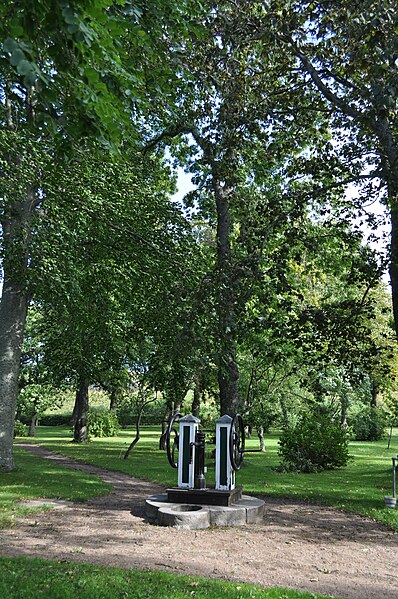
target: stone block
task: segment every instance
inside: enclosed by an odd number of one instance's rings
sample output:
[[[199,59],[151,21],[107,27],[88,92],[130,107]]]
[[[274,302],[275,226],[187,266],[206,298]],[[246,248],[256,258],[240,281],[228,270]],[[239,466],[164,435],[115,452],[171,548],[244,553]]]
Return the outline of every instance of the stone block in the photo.
[[[233,506],[225,507],[211,506],[210,511],[210,519],[211,525],[218,526],[240,526],[246,524],[246,507],[240,507],[236,504]]]
[[[249,524],[261,523],[263,521],[265,509],[265,502],[259,498],[243,495],[241,499],[236,504],[246,509],[246,522]]]
[[[158,511],[158,524],[164,526],[172,526],[176,528],[187,529],[204,529],[210,526],[210,510],[205,506],[177,504],[171,504],[167,506],[160,507]]]

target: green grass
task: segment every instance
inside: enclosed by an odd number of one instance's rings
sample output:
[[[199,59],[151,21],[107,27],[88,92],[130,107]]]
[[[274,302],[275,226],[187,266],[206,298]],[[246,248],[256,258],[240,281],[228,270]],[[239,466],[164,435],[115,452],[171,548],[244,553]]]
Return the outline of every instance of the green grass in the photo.
[[[0,558],[0,596],[9,599],[92,599],[96,597],[103,599],[160,599],[173,599],[194,598],[220,599],[224,597],[230,599],[318,599],[321,595],[297,591],[278,589],[263,589],[257,586],[247,584],[206,579],[195,577],[180,576],[159,572],[145,572],[63,562],[21,558]]]
[[[384,495],[391,495],[391,457],[398,451],[396,446],[386,450],[386,441],[374,442],[351,442],[350,447],[350,454],[352,458],[347,467],[335,470],[312,474],[278,473],[271,468],[278,464],[278,434],[274,433],[266,437],[266,453],[247,454],[244,465],[237,475],[237,484],[242,484],[245,492],[298,499],[310,502],[328,505],[344,510],[369,516],[390,525],[393,529],[398,530],[398,510],[391,510],[384,507]],[[118,437],[106,439],[93,439],[90,443],[81,445],[70,443],[70,433],[62,427],[39,427],[36,441],[50,449],[90,463],[170,486],[176,486],[177,472],[169,467],[165,453],[158,450],[158,442],[159,430],[154,427],[143,427],[141,439],[127,461],[123,460],[121,456],[134,436],[133,431],[122,431]],[[208,483],[214,483],[214,467],[211,460],[207,459],[208,470],[207,479]],[[248,447],[256,447],[257,443],[255,439],[248,441]]]
[[[46,508],[28,509],[17,504],[21,500],[43,498],[58,498],[79,501],[83,501],[94,496],[103,495],[109,492],[111,487],[93,475],[64,468],[45,459],[41,459],[18,447],[14,448],[17,468],[13,471],[8,473],[0,473],[0,527],[12,525],[16,518]]]

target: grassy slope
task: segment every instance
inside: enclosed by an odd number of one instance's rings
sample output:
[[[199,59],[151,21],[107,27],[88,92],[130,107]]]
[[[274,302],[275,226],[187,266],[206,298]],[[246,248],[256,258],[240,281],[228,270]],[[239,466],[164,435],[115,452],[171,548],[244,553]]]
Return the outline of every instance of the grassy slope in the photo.
[[[276,473],[271,468],[278,463],[277,450],[278,434],[272,434],[266,440],[266,453],[247,454],[244,466],[237,474],[237,483],[243,485],[246,492],[257,494],[268,494],[273,496],[292,497],[328,505],[369,516],[386,523],[398,531],[398,510],[390,510],[384,507],[383,496],[391,494],[391,457],[397,449],[393,444],[392,449],[387,450],[385,441],[373,443],[354,442],[349,446],[352,459],[347,467],[336,470],[313,474]],[[94,439],[89,444],[81,445],[71,444],[69,433],[64,429],[56,427],[43,427],[38,429],[38,437],[36,441],[55,451],[110,469],[122,471],[134,476],[162,483],[168,486],[176,486],[176,471],[169,467],[165,454],[157,449],[158,430],[148,427],[143,427],[142,438],[126,462],[121,456],[134,435],[131,431],[122,431],[119,437],[108,439]],[[214,470],[211,460],[207,459],[208,468],[207,481],[211,484],[214,480]],[[256,440],[250,440],[248,445],[253,447],[257,445]]]
[[[174,575],[160,572],[145,572],[53,561],[19,558],[0,558],[0,596],[9,599],[90,599],[97,597],[103,599],[160,599],[180,599],[189,597],[215,599],[225,598],[232,599],[316,599],[322,596],[309,593],[278,589],[262,589],[253,585]]]

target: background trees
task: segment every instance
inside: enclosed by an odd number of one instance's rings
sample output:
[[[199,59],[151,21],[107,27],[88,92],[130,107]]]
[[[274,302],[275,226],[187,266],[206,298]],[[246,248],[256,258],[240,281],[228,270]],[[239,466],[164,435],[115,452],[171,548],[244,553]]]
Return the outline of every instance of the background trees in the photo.
[[[0,468],[6,470],[12,469],[12,434],[18,385],[19,363],[26,313],[30,295],[27,276],[32,269],[30,250],[33,217],[38,215],[44,202],[42,188],[51,162],[73,158],[73,150],[80,142],[81,136],[93,133],[109,146],[116,145],[128,127],[129,136],[136,137],[139,127],[133,123],[151,99],[163,93],[160,81],[165,82],[172,71],[165,54],[166,46],[183,33],[185,4],[161,1],[152,6],[156,12],[129,3],[109,2],[38,2],[33,0],[27,3],[13,2],[1,9],[1,50],[0,79],[2,107],[1,153],[3,181],[0,211],[2,234],[3,289],[0,309]]]
[[[342,157],[349,165],[352,179],[362,188],[363,197],[372,200],[379,194],[389,213],[391,228],[391,238],[389,252],[389,271],[391,283],[395,324],[398,322],[397,299],[398,276],[397,259],[398,251],[397,214],[397,53],[398,43],[396,33],[397,17],[394,5],[388,1],[379,3],[371,0],[361,0],[346,7],[344,3],[310,2],[285,3],[271,2],[264,11],[264,27],[276,26],[280,43],[299,60],[299,79],[327,101],[333,122],[336,144]]]
[[[340,3],[212,2],[204,8],[199,3],[159,0],[155,3],[97,2],[49,3],[32,1],[25,6],[16,1],[1,13],[4,39],[0,69],[3,111],[0,135],[3,180],[0,204],[4,282],[0,313],[0,414],[4,429],[0,443],[1,469],[12,469],[11,443],[22,337],[28,303],[32,298],[41,314],[43,353],[46,367],[56,382],[67,381],[77,388],[76,439],[85,441],[89,384],[104,385],[115,399],[129,371],[144,363],[148,384],[162,393],[169,412],[181,404],[189,388],[195,390],[195,411],[200,393],[217,394],[221,414],[243,410],[260,431],[276,419],[288,425],[294,407],[324,402],[339,388],[339,421],[346,422],[348,389],[367,377],[374,399],[390,373],[390,343],[371,326],[385,308],[377,289],[382,270],[379,256],[364,244],[355,218],[364,212],[363,201],[380,195],[379,183],[386,184],[386,197],[394,223],[395,64],[385,69],[395,56],[394,17],[387,2],[384,12],[371,1],[358,2],[348,9]],[[175,182],[167,162],[174,161],[193,175],[196,186],[180,206],[170,201]],[[346,194],[347,184],[358,183],[360,193],[355,201]],[[393,232],[390,273],[394,279],[394,236]],[[373,33],[377,23],[386,25],[386,33]]]

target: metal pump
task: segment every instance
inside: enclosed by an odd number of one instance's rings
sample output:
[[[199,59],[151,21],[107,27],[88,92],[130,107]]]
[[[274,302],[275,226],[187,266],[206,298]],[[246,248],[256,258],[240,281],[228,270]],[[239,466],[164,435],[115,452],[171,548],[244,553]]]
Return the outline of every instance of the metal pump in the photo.
[[[200,420],[192,415],[181,417],[180,413],[176,412],[171,419],[166,436],[166,444],[168,460],[172,467],[178,469],[178,488],[193,489],[201,490],[206,489],[205,468],[205,432],[199,429]],[[233,490],[235,486],[235,471],[239,470],[243,461],[245,446],[244,424],[241,415],[236,415],[233,419],[227,414],[216,420],[216,480],[215,489],[220,491]],[[174,428],[178,420],[179,432]],[[178,462],[174,455],[178,449]],[[174,432],[174,442],[170,442]]]

